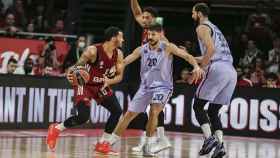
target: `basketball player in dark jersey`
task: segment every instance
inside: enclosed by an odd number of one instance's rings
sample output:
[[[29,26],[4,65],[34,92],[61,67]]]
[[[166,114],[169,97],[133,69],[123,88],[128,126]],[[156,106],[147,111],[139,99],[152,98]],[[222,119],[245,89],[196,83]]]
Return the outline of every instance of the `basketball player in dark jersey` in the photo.
[[[137,0],[131,0],[131,8],[135,19],[143,29],[142,36],[142,45],[148,42],[148,29],[151,24],[156,22],[157,16],[158,18],[158,13],[156,9],[152,7],[147,7],[142,10]],[[171,145],[168,139],[165,135],[164,128],[164,113],[163,111],[159,114],[158,123],[157,133],[158,135],[158,142],[157,147],[154,148],[159,150],[160,151],[168,148],[172,146]],[[146,138],[145,137],[145,133],[144,131],[142,138],[141,136],[140,142],[137,146],[133,147],[132,150],[134,152],[142,152],[142,148],[145,143]],[[143,125],[142,130],[145,131],[146,129],[146,125],[148,118],[148,117],[147,113],[142,113],[135,119],[143,119],[144,124]],[[161,40],[168,41],[166,37],[163,35]]]
[[[106,148],[106,144],[102,142],[108,135],[112,133],[118,122],[119,118],[122,114],[122,110],[120,105],[116,97],[111,90],[110,86],[118,83],[122,80],[123,76],[123,55],[122,51],[117,48],[121,47],[124,40],[123,37],[123,32],[119,28],[115,27],[108,27],[104,33],[105,39],[104,43],[97,44],[90,46],[85,50],[80,58],[77,62],[71,69],[73,69],[78,66],[82,66],[86,68],[90,75],[90,79],[85,85],[73,86],[74,90],[74,100],[77,111],[76,115],[69,118],[63,122],[59,124],[51,124],[49,128],[47,140],[48,147],[52,150],[54,150],[56,143],[58,137],[61,132],[68,128],[75,127],[85,123],[89,120],[90,116],[90,102],[92,98],[100,105],[106,108],[111,114],[105,126],[104,134],[94,148]],[[73,75],[70,70],[67,76],[67,78],[71,84],[73,81]]]

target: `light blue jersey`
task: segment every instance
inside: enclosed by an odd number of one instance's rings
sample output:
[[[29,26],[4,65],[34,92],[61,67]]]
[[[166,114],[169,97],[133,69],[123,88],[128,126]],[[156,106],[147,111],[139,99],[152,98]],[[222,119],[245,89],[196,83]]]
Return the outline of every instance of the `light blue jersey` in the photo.
[[[148,43],[142,46],[140,51],[141,53],[141,69],[140,73],[141,79],[141,84],[148,88],[157,88],[162,87],[166,88],[173,89],[173,58],[172,56],[168,56],[166,52],[165,51],[166,46],[165,42],[160,42],[159,47],[159,48],[155,50],[151,50]]]
[[[214,55],[211,57],[210,62],[207,67],[206,74],[204,78],[198,87],[196,93],[197,98],[209,101],[211,103],[225,105],[229,105],[232,95],[234,91],[237,80],[237,74],[232,64],[233,60],[230,49],[223,35],[219,29],[213,24],[209,21],[202,22],[202,25],[206,25],[211,28],[212,32],[212,37],[214,44]],[[199,42],[201,51],[203,56],[206,52],[206,47],[200,40]]]
[[[204,21],[201,25],[205,25],[209,27],[212,31],[212,37],[214,44],[215,51],[213,57],[212,55],[211,61],[215,61],[219,60],[231,62],[232,64],[233,60],[230,49],[226,40],[224,36],[218,27],[214,25],[214,24],[207,20],[208,21]],[[206,52],[206,48],[203,44],[201,40],[199,40],[200,49],[203,56]]]
[[[165,106],[172,94],[173,86],[173,68],[172,64],[173,60],[173,57],[168,55],[165,51],[166,45],[163,41],[159,43],[159,48],[155,50],[151,50],[148,43],[143,45],[140,49],[141,57],[141,69],[140,73],[141,79],[141,84],[138,90],[130,103],[129,108],[128,106],[128,111],[135,112],[145,112],[148,105],[159,104],[162,106]]]

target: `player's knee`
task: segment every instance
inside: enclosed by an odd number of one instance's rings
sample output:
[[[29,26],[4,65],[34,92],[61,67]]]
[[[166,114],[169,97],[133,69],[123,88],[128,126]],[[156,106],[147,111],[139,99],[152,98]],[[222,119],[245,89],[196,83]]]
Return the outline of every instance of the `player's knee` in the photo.
[[[127,111],[124,116],[123,119],[130,121],[132,121],[138,114],[139,113],[128,111]]]
[[[222,105],[220,104],[210,104],[209,108],[208,109],[208,115],[210,118],[217,117],[218,117],[219,111],[221,109]]]
[[[203,124],[210,122],[209,121],[206,111],[205,112],[204,107],[207,102],[207,101],[199,99],[196,99],[194,103],[193,109],[194,109],[195,114],[196,118],[201,126]]]
[[[195,99],[193,108],[195,113],[200,113],[204,111],[204,107],[207,102],[207,101],[200,99]]]

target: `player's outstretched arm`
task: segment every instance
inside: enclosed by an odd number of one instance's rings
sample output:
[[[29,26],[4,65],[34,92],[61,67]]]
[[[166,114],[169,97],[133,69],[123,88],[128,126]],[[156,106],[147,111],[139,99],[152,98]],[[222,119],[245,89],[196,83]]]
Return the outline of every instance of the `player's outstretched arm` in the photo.
[[[142,11],[140,6],[138,2],[138,0],[132,0],[130,1],[131,5],[131,8],[135,19],[141,26],[142,27],[144,26],[143,21],[142,15]]]
[[[126,66],[133,62],[141,56],[140,49],[142,47],[139,47],[137,48],[130,54],[124,59],[124,66]]]
[[[175,55],[182,58],[192,65],[193,67],[192,76],[193,74],[192,82],[196,83],[197,81],[203,77],[204,72],[200,67],[197,62],[195,58],[186,51],[187,50],[180,49],[174,44],[173,43],[169,43],[167,46],[167,52]]]
[[[109,80],[106,76],[105,78],[104,87],[116,84],[122,81],[123,78],[124,66],[123,52],[120,50],[118,50],[118,57],[116,65],[116,74],[114,78],[110,79]]]
[[[215,51],[214,44],[214,43],[211,37],[211,32],[210,28],[204,25],[200,25],[196,30],[198,37],[206,47],[206,52],[202,59],[201,60],[201,66],[204,67],[208,65],[212,56],[214,55],[214,49]]]

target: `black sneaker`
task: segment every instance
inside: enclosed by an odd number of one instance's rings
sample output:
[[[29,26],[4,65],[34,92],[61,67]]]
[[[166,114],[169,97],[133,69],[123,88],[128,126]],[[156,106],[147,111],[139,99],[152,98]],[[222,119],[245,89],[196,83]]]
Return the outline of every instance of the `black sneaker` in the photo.
[[[204,140],[204,143],[200,151],[199,150],[199,154],[200,156],[205,155],[211,152],[213,148],[217,146],[218,145],[218,141],[216,140],[214,136],[213,136],[209,137],[210,138]]]
[[[213,155],[212,154],[211,158],[221,158],[226,154],[225,149],[223,143],[219,144],[218,144],[215,149]]]

